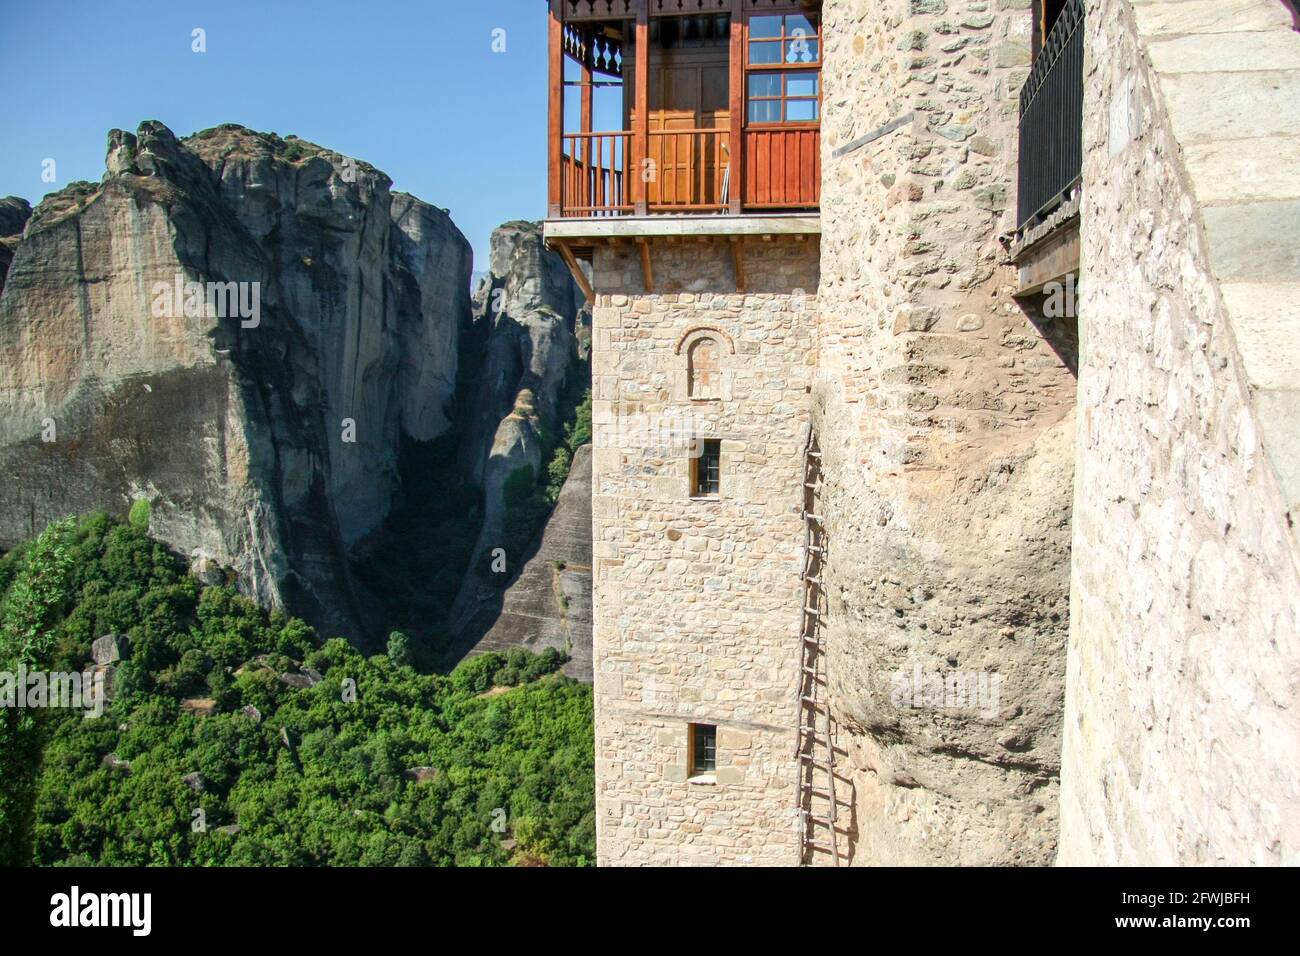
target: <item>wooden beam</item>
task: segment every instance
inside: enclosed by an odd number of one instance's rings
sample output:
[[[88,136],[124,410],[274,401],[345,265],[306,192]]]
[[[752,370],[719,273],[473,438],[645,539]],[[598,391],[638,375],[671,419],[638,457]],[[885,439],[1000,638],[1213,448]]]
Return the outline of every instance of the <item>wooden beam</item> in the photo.
[[[548,218],[560,218],[562,214],[562,177],[564,120],[563,111],[564,52],[563,47],[563,17],[562,0],[550,0],[548,32],[549,95],[548,102]]]
[[[729,83],[729,162],[730,174],[728,184],[729,214],[738,215],[742,213],[744,113],[745,92],[744,87],[744,0],[732,0],[730,24]]]
[[[654,285],[649,242],[642,237],[637,240],[640,250],[640,255],[643,274],[644,291],[648,294],[654,293]]]
[[[569,267],[574,278],[582,290],[589,304],[594,304],[595,298],[594,290],[582,269],[580,264],[567,243],[561,242],[552,242],[557,247]]]
[[[738,236],[730,236],[737,292],[743,294],[746,290],[746,285],[744,265],[744,251],[742,238]]]
[[[642,217],[648,214],[648,185],[645,181],[645,162],[649,155],[649,113],[648,109],[649,63],[649,4],[643,0],[638,6],[635,30],[634,133],[634,178],[636,185],[635,214]]]
[[[581,66],[580,128],[582,133],[587,134],[593,132],[593,74],[588,60],[584,60]],[[583,140],[583,156],[584,170],[590,171],[592,167],[592,139],[586,136]],[[588,57],[592,55],[589,48]]]

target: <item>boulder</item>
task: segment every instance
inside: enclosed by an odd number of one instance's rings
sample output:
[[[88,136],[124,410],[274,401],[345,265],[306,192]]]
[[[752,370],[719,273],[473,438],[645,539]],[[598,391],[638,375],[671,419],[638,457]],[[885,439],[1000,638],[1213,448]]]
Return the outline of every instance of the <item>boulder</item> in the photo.
[[[122,659],[126,644],[126,636],[115,634],[107,634],[95,640],[92,644],[92,658],[97,665],[108,665],[118,662]]]

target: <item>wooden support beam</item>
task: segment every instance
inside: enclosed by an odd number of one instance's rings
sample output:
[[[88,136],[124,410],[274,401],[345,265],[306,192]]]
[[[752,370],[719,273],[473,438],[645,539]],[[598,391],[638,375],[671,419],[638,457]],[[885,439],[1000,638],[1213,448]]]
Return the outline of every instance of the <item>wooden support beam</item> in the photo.
[[[589,304],[594,304],[595,296],[593,288],[568,244],[563,242],[552,242],[554,246],[558,248],[566,263],[569,267],[574,278],[582,290]]]
[[[743,294],[746,290],[746,285],[744,265],[744,251],[742,238],[737,235],[730,238],[733,260],[737,292]]]
[[[581,78],[580,117],[581,133],[588,134],[593,131],[593,73],[588,59],[581,64]],[[583,169],[589,172],[592,168],[592,141],[591,137],[584,137],[583,142]],[[588,58],[592,54],[588,50]]]
[[[744,112],[745,93],[744,86],[744,0],[732,0],[730,20],[729,81],[729,149],[728,212],[734,216],[742,213]]]
[[[633,173],[636,189],[635,213],[639,216],[648,215],[648,184],[645,180],[645,162],[649,155],[649,111],[648,107],[649,93],[649,2],[641,2],[637,7],[637,15],[635,29],[634,134],[634,156],[635,166]]]
[[[564,120],[563,109],[564,54],[563,45],[563,17],[562,0],[550,0],[550,7],[548,31],[548,78],[549,82],[548,115],[548,218],[560,218],[562,214],[562,177]]]
[[[643,238],[638,238],[637,240],[640,250],[640,255],[643,274],[644,289],[647,294],[653,293],[654,289],[654,285],[650,251],[650,245],[648,240]]]

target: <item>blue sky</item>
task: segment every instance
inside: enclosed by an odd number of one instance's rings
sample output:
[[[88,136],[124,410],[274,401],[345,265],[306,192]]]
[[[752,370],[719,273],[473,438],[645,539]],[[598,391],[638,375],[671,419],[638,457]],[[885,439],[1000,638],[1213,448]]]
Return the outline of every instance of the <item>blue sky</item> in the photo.
[[[180,137],[227,121],[283,135],[293,134],[371,163],[391,176],[394,186],[447,209],[475,247],[475,269],[484,268],[490,230],[504,220],[545,216],[546,182],[546,5],[538,0],[171,0],[2,0],[0,27],[0,195],[19,195],[33,202],[74,180],[100,180],[108,129],[134,130],[142,119],[159,119]],[[53,184],[41,181],[42,160],[55,158],[58,178]],[[207,53],[191,52],[192,29],[206,30]],[[505,53],[492,52],[495,29],[505,29]]]

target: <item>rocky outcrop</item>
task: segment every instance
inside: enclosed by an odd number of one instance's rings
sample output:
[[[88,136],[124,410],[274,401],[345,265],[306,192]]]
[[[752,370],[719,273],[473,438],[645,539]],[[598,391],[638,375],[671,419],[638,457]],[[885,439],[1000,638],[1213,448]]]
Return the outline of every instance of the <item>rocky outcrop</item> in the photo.
[[[367,615],[345,560],[351,547],[382,524],[398,488],[397,451],[401,436],[430,441],[448,428],[447,407],[455,388],[459,330],[469,319],[470,248],[445,212],[390,189],[390,179],[367,164],[303,141],[226,125],[181,140],[152,120],[134,134],[113,130],[102,184],[76,183],[42,201],[31,216],[0,295],[0,446],[9,501],[0,514],[0,548],[38,532],[51,518],[100,507],[123,511],[136,498],[151,500],[151,532],[197,560],[230,566],[244,591],[271,606],[287,608],[332,633],[365,636]]]
[[[592,555],[591,445],[583,445],[574,456],[569,476],[533,550],[517,577],[504,592],[484,586],[470,618],[462,628],[452,655],[457,659],[474,654],[520,648],[538,652],[551,647],[570,657],[563,669],[567,677],[592,683]]]
[[[22,232],[32,212],[30,205],[25,199],[10,196],[0,199],[0,291],[2,291],[6,275],[21,237]]]
[[[587,352],[590,335],[589,310],[562,257],[544,249],[539,224],[513,221],[498,228],[492,236],[489,271],[474,297],[475,320],[466,352],[476,355],[474,377],[468,382],[461,459],[469,479],[483,489],[484,519],[474,556],[452,614],[458,647],[473,646],[491,617],[491,608],[501,606],[500,583],[485,582],[480,572],[484,558],[496,548],[507,548],[505,485],[510,476],[526,468],[539,478],[548,464],[543,457],[559,436],[561,395]],[[512,581],[528,555],[506,553],[505,572]],[[586,554],[569,555],[578,564],[589,565],[589,544]],[[549,623],[564,628],[562,614]]]
[[[554,426],[560,389],[589,327],[582,296],[561,257],[544,249],[539,224],[513,221],[498,228],[492,236],[488,274],[474,295],[475,333],[482,344],[481,363],[472,386],[462,459],[473,481],[485,488],[488,526],[499,513],[501,484],[512,471],[525,465],[541,469],[541,429]]]

